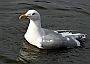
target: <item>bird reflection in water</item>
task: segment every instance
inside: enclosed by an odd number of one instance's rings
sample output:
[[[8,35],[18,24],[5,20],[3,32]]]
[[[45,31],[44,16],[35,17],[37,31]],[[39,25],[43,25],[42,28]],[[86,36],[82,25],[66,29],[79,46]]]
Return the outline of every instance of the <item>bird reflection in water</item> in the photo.
[[[34,61],[34,63],[38,61],[44,54],[47,55],[47,50],[43,50],[38,48],[37,47],[30,44],[26,41],[24,41],[21,49],[20,50],[20,54],[18,58],[18,61],[21,61],[25,63],[33,63]]]

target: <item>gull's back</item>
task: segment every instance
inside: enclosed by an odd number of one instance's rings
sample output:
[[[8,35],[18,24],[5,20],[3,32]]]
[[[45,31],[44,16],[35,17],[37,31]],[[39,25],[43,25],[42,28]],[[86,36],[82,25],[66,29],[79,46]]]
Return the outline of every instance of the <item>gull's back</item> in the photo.
[[[73,37],[67,36],[68,37],[63,37],[62,34],[58,33],[53,30],[44,29],[45,35],[44,37],[43,35],[42,46],[43,48],[48,49],[54,48],[65,47],[72,47],[77,46],[77,44]]]

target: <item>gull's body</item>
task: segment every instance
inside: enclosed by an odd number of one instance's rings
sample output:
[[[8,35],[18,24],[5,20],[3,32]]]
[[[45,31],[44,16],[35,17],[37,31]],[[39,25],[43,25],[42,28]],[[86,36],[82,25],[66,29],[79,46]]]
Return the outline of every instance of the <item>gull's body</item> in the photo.
[[[29,18],[30,22],[26,33],[25,34],[25,38],[29,43],[38,47],[38,48],[47,49],[55,48],[64,47],[70,47],[81,46],[82,41],[81,43],[82,39],[85,39],[86,38],[85,34],[77,33],[74,34],[70,32],[67,30],[51,30],[45,29],[41,27],[41,22],[40,15],[37,11],[33,10],[29,10],[25,15],[22,15],[19,17],[21,18],[25,16],[28,18]]]

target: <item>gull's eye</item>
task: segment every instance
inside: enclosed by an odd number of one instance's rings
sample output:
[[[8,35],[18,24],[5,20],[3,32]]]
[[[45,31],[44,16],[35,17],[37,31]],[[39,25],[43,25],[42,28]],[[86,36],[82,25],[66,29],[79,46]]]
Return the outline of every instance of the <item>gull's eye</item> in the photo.
[[[35,13],[31,14],[34,15],[35,15]]]

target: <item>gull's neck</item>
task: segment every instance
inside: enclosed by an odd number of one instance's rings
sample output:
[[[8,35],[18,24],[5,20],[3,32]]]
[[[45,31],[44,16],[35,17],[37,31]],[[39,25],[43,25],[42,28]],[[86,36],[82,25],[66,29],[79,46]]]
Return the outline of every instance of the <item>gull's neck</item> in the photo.
[[[42,31],[41,24],[40,20],[35,20],[37,21],[30,20],[29,27],[28,25],[27,33],[32,34],[32,33],[35,34],[38,32],[39,33]]]
[[[41,27],[41,22],[42,21],[38,20],[33,21],[35,20],[30,20],[29,26],[28,29],[29,29],[33,28],[32,29],[36,28],[40,29]]]

